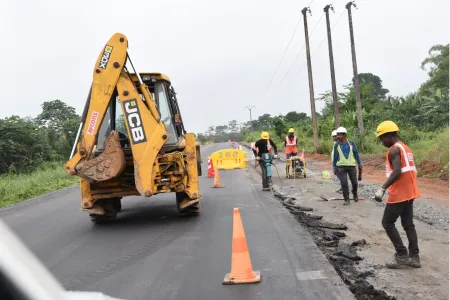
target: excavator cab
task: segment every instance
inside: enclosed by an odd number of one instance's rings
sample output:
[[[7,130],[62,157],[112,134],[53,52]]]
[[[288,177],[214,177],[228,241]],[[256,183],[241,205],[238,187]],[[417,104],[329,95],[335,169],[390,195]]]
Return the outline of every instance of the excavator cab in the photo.
[[[81,195],[81,208],[88,212],[93,223],[115,220],[121,209],[122,197],[138,195],[149,197],[162,193],[175,193],[177,208],[181,214],[199,215],[201,195],[198,184],[198,178],[201,174],[200,144],[196,143],[194,134],[186,132],[181,116],[175,91],[168,76],[154,72],[147,73],[129,72],[125,64],[129,63],[134,68],[128,53],[128,41],[123,34],[117,33],[111,37],[100,54],[94,69],[92,85],[87,99],[80,126],[71,156],[65,167],[67,173],[80,177]]]
[[[162,149],[163,152],[169,152],[178,149],[183,142],[186,131],[182,122],[179,109],[175,91],[167,75],[159,73],[140,73],[141,78],[148,88],[155,102],[159,114],[168,134],[168,138]],[[106,139],[113,129],[118,132],[121,140],[121,144],[124,149],[130,148],[129,138],[127,132],[123,112],[120,106],[120,98],[116,95],[110,103],[104,119],[101,125],[97,143],[97,149],[98,153],[102,152],[105,148],[106,144]],[[137,86],[139,83],[136,74],[132,73],[131,76]],[[201,176],[201,169],[199,169],[199,176]]]

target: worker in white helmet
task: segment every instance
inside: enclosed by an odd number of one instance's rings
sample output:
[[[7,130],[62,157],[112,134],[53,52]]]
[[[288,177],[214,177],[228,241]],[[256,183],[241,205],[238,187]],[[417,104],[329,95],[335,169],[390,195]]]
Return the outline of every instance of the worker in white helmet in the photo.
[[[350,205],[349,194],[349,189],[347,177],[349,177],[352,185],[353,200],[358,203],[358,196],[357,194],[358,184],[357,180],[362,181],[362,165],[356,145],[353,141],[347,139],[347,130],[343,127],[336,128],[336,131],[338,140],[333,147],[333,166],[334,174],[337,175],[341,183],[344,199],[344,205]],[[356,164],[358,164],[358,178],[356,171]]]
[[[331,135],[334,142],[331,154],[331,163],[333,163],[334,151],[334,147],[337,141],[338,141],[337,132],[336,130],[333,130]],[[342,194],[342,186],[340,189],[335,192]]]

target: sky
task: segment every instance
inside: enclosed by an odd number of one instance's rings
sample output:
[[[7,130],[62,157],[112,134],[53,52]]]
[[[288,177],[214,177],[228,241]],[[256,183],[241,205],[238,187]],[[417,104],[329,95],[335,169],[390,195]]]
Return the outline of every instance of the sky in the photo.
[[[287,0],[281,1],[257,0],[217,0],[213,1],[199,0],[134,1],[98,0],[59,1],[53,0],[1,0],[0,5],[0,33],[3,39],[0,49],[3,63],[0,72],[2,91],[0,118],[16,115],[34,117],[40,113],[42,102],[59,99],[74,107],[81,115],[92,79],[92,74],[97,57],[110,37],[117,32],[125,34],[129,41],[129,54],[138,72],[163,72],[169,76],[176,91],[182,116],[187,130],[195,133],[204,132],[212,125],[223,125],[234,119],[239,123],[249,121],[249,111],[244,107],[254,105],[252,113],[254,119],[265,113],[276,115],[294,111],[310,114],[308,75],[306,66],[305,39],[301,10],[309,4],[312,15],[307,15],[309,31],[315,98],[332,89],[323,6],[332,3],[336,12],[330,11],[335,68],[338,91],[351,81],[353,75],[346,0]],[[449,0],[420,1],[356,0],[357,9],[352,9],[358,73],[368,72],[378,75],[393,96],[402,96],[414,91],[429,77],[420,67],[422,60],[427,57],[429,48],[435,44],[449,44]],[[324,103],[316,101],[316,110],[320,111]]]

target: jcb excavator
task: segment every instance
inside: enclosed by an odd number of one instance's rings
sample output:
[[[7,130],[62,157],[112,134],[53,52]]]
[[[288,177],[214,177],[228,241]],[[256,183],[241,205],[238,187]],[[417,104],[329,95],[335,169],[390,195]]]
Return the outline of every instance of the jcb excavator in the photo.
[[[198,178],[201,174],[200,146],[196,143],[194,134],[186,132],[180,113],[175,91],[168,77],[161,73],[137,73],[128,54],[128,41],[125,35],[116,32],[109,40],[99,55],[94,69],[91,87],[82,116],[80,125],[70,158],[65,167],[65,171],[72,175],[80,177],[81,193],[81,208],[88,212],[93,223],[115,220],[121,208],[121,199],[126,196],[140,195],[146,197],[162,193],[176,192],[176,206],[182,215],[199,215],[201,194],[199,190]],[[128,61],[135,73],[130,73],[125,65]]]

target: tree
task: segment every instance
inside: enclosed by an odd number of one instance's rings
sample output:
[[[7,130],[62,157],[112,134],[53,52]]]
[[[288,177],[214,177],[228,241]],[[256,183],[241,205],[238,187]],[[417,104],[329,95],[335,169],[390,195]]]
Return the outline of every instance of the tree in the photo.
[[[36,123],[32,121],[23,119],[17,116],[11,116],[11,117],[0,120],[0,148],[0,173],[5,173],[12,169],[18,172],[25,172],[30,171],[37,167],[45,161],[54,159],[54,153],[48,141],[48,137],[45,131],[40,130]]]
[[[298,113],[294,111],[290,111],[292,112],[288,112],[285,116],[285,120],[288,122],[294,123],[297,122],[304,120],[305,120],[308,118],[306,113],[303,112],[299,113]]]
[[[219,135],[220,136],[225,134],[228,128],[228,126],[226,125],[222,125],[220,126],[216,126],[215,129],[215,135]]]
[[[235,120],[233,120],[228,123],[228,127],[230,131],[230,132],[234,133],[238,131],[237,121]]]
[[[69,156],[80,122],[80,116],[76,114],[75,109],[60,100],[45,101],[42,105],[42,112],[36,117],[35,122],[40,126],[41,130],[45,130],[47,133],[49,145],[58,153],[61,158]]]
[[[44,102],[41,106],[43,111],[36,117],[36,122],[40,125],[47,127],[53,130],[55,133],[60,134],[62,131],[64,126],[63,125],[64,122],[70,119],[81,119],[76,113],[75,108],[69,106],[65,103],[57,99],[58,100],[48,101]]]
[[[423,60],[421,64],[421,68],[425,71],[428,66],[428,74],[430,78],[420,87],[420,92],[429,94],[433,90],[440,89],[442,93],[448,93],[449,89],[449,44],[445,45],[435,45],[430,48],[429,52],[429,56]]]
[[[369,83],[370,84],[371,84],[373,88],[373,95],[379,99],[384,99],[386,98],[386,94],[389,93],[389,90],[384,88],[382,84],[382,81],[380,77],[371,73],[359,73],[358,76],[359,81],[360,85],[362,85],[366,84],[367,87]]]

